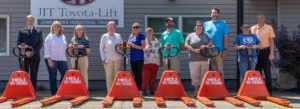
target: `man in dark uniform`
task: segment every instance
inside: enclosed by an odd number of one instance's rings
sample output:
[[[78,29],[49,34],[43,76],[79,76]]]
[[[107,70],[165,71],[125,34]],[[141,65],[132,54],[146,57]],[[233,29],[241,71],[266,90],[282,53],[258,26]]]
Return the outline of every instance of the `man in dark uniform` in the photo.
[[[29,73],[30,70],[30,79],[34,88],[35,92],[36,90],[36,84],[38,71],[39,67],[40,59],[40,51],[43,46],[43,39],[42,30],[33,27],[34,22],[34,18],[32,15],[28,15],[26,18],[27,27],[20,29],[19,31],[17,45],[21,45],[19,44],[24,43],[27,45],[32,47],[33,49],[33,51],[26,50],[26,55],[30,55],[32,51],[33,53],[33,55],[27,58],[25,58],[25,69],[22,69]],[[19,57],[19,62],[20,68],[22,68],[20,60],[20,58]]]

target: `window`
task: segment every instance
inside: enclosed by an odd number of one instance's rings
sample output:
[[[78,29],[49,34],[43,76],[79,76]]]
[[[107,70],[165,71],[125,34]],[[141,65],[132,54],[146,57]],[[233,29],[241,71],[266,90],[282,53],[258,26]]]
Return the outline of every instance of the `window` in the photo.
[[[9,16],[7,15],[0,15],[0,56],[9,56]]]
[[[196,21],[200,20],[203,22],[205,22],[211,20],[210,15],[201,16],[201,15],[196,16],[190,15],[185,15],[181,16],[177,15],[146,15],[145,18],[145,29],[149,27],[153,28],[155,37],[159,39],[161,42],[161,35],[167,28],[165,24],[165,20],[169,17],[172,17],[174,22],[174,28],[175,28],[181,31],[184,37],[185,40],[187,36],[187,35],[193,32],[194,32],[194,25]],[[185,49],[184,47],[184,51],[187,51],[186,47]]]

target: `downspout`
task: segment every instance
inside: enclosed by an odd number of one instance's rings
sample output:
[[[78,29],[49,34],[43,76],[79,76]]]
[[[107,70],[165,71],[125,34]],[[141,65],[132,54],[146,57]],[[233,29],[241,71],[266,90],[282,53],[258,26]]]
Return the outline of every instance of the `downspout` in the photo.
[[[277,6],[277,17],[276,15],[277,19],[277,28],[278,26],[277,31],[280,31],[282,23],[281,25],[281,0],[276,0]],[[280,75],[279,68],[276,68],[277,80],[276,79],[278,85],[280,82]],[[279,59],[280,57],[280,55],[276,47],[274,48],[276,49],[274,49],[276,53],[276,58]]]
[[[242,24],[244,21],[243,22],[244,18],[244,3],[243,1],[245,0],[237,0],[237,34],[241,34],[242,32],[240,28],[239,28]],[[238,51],[236,52],[237,56],[236,54],[237,58],[236,56],[237,60],[237,64],[236,69],[237,67],[236,71],[237,69],[236,73],[237,71],[237,82],[236,86],[237,84],[236,88],[237,87],[236,91],[238,92],[240,85],[240,72],[239,68],[238,55]]]

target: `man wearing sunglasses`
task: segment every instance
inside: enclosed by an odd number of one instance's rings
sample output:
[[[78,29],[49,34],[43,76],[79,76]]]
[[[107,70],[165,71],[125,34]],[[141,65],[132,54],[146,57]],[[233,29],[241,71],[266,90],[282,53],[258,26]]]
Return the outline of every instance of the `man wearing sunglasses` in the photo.
[[[260,52],[257,57],[258,59],[256,66],[256,70],[260,71],[262,74],[262,69],[263,69],[265,74],[266,80],[266,86],[270,94],[271,95],[272,95],[271,76],[271,68],[270,70],[271,65],[271,61],[274,57],[274,41],[275,35],[272,26],[265,24],[265,18],[264,14],[258,14],[257,17],[257,22],[258,24],[250,28],[251,32],[251,33],[256,35],[260,41],[261,42],[260,51]]]
[[[167,30],[166,31],[162,33],[162,39],[161,43],[163,47],[164,46],[169,43],[171,43],[174,47],[178,47],[180,50],[180,51],[177,56],[173,57],[172,56],[170,60],[171,68],[174,69],[179,75],[180,73],[180,53],[184,47],[184,39],[182,33],[178,30],[174,28],[173,29],[174,24],[173,19],[169,17],[166,21]],[[164,71],[168,70],[167,59],[168,58],[163,57],[163,69]],[[175,55],[177,51],[175,48],[172,48],[171,51],[171,56]],[[167,56],[167,52],[168,51],[164,50],[164,55]]]
[[[214,44],[214,46],[219,47],[220,49],[220,55],[217,56],[212,58],[211,61],[211,68],[213,68],[215,64],[218,72],[219,71],[222,76],[223,82],[224,80],[223,63],[223,59],[226,57],[227,49],[229,38],[230,31],[228,26],[226,22],[221,20],[219,20],[219,16],[220,12],[218,8],[213,8],[211,11],[211,16],[212,20],[205,23],[204,26],[204,32],[207,32],[211,37]],[[217,49],[211,49],[213,50],[212,54],[217,54]]]

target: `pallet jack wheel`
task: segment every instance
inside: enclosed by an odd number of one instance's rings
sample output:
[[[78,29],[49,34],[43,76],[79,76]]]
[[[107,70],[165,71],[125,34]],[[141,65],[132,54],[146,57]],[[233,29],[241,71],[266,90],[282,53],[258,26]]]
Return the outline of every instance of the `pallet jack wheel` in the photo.
[[[72,106],[78,106],[78,103],[74,103],[76,104],[72,104]]]
[[[12,107],[17,107],[21,105],[18,104],[16,105],[12,105]]]
[[[49,104],[47,103],[43,103],[42,106],[47,106]]]
[[[251,105],[257,106],[260,105],[255,103]]]
[[[142,107],[142,105],[140,104],[137,105],[133,104],[134,107]]]
[[[104,108],[108,108],[112,106],[113,105],[103,105]]]

